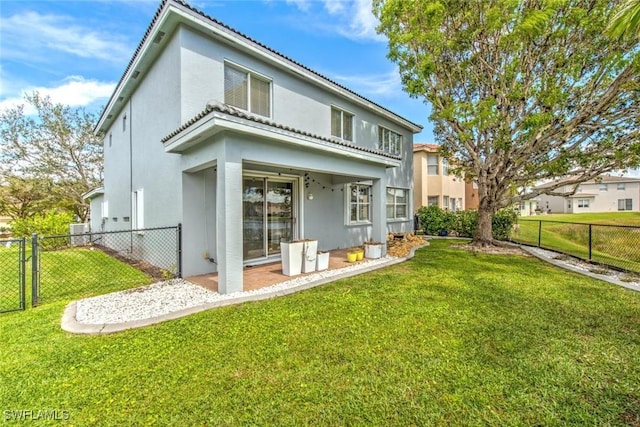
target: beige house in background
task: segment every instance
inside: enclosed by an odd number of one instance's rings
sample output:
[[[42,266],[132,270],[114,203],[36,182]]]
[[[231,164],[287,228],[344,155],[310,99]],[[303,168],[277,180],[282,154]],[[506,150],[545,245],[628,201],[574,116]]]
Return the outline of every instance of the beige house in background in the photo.
[[[438,154],[439,145],[435,144],[414,144],[413,149],[414,171],[414,209],[416,210],[422,206],[436,205],[442,208],[446,208],[452,211],[465,210],[465,183],[463,179],[449,174],[447,161]]]
[[[636,178],[604,175],[595,180],[588,181],[580,184],[573,195],[573,185],[564,185],[554,191],[567,194],[562,196],[539,195],[538,207],[544,212],[551,213],[584,213],[630,211],[640,211],[640,179]],[[537,186],[536,189],[550,187],[549,183]]]

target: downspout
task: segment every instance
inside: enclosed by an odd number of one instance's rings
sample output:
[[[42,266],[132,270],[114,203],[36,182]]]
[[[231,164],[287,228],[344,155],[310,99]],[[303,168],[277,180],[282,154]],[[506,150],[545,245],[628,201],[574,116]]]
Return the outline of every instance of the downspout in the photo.
[[[130,236],[130,254],[133,254],[133,224],[134,220],[133,215],[133,172],[132,149],[133,146],[132,141],[132,129],[133,125],[132,110],[132,96],[130,96],[129,101],[129,138],[130,160],[129,162],[130,170],[130,227],[131,231]]]

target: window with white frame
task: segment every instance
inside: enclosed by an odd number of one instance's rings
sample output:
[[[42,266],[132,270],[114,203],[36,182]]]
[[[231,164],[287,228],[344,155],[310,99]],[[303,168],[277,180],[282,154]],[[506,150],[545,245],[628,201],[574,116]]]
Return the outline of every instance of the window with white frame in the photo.
[[[144,196],[143,189],[138,189],[132,193],[132,230],[139,230],[144,228]]]
[[[255,114],[267,117],[271,117],[271,82],[266,78],[260,76],[255,73],[233,66],[229,64],[225,64],[224,73],[224,96],[226,104],[248,111]]]
[[[338,108],[332,107],[331,110],[331,132],[332,136],[345,140],[349,141],[353,141],[353,114],[347,112]]]
[[[401,151],[402,143],[402,135],[385,128],[379,125],[379,130],[378,134],[379,140],[379,149],[394,155],[399,155]]]
[[[443,196],[443,207],[444,209],[448,209],[450,208],[449,203],[449,196]]]
[[[427,205],[428,206],[439,206],[439,196],[428,196]]]
[[[589,208],[590,203],[589,199],[578,199],[577,202],[577,207],[580,208]]]
[[[618,210],[621,211],[629,211],[633,209],[633,206],[632,199],[628,198],[630,199],[618,199]]]
[[[407,208],[408,204],[408,190],[400,188],[387,188],[386,192],[387,210],[387,220],[400,219],[406,219],[408,210]]]
[[[347,184],[347,199],[348,213],[347,224],[367,223],[371,221],[371,186],[363,184]]]
[[[449,175],[448,170],[449,168],[447,159],[442,158],[442,174],[443,176],[447,176]]]
[[[608,191],[608,184],[605,183],[601,183],[599,186],[599,190],[602,191]]]
[[[625,190],[626,188],[626,187],[625,183],[617,183],[617,190]]]
[[[438,159],[439,161],[438,155],[432,154],[428,154],[427,157],[427,174],[430,175],[438,175]]]

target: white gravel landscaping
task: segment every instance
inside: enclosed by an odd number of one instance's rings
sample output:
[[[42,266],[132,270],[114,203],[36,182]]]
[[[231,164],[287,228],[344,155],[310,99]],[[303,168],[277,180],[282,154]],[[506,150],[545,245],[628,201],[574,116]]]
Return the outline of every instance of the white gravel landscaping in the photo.
[[[350,266],[338,269],[328,270],[294,278],[274,285],[251,291],[228,294],[219,294],[182,279],[174,279],[156,283],[142,287],[89,298],[77,301],[75,319],[78,323],[88,325],[98,325],[123,323],[156,317],[186,309],[216,302],[235,299],[249,295],[272,294],[347,273],[371,268],[395,260],[394,257],[387,256],[379,259],[369,260]]]
[[[585,273],[589,273],[602,279],[636,290],[640,290],[640,281],[629,281],[630,274],[599,266],[568,256],[552,251],[535,247],[527,247],[526,250],[539,257],[546,258],[560,264],[563,264],[570,267],[578,272]]]

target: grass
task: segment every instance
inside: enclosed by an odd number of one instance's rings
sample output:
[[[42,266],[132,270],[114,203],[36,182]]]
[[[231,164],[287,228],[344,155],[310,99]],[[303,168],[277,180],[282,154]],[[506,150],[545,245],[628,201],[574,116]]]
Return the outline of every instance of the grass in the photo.
[[[521,221],[530,220],[556,221],[592,224],[610,224],[621,225],[640,226],[640,212],[605,212],[603,213],[586,213],[564,214],[547,214],[520,218]]]
[[[40,299],[41,303],[92,296],[142,285],[152,282],[151,277],[144,273],[98,250],[83,248],[73,248],[61,250],[40,251]],[[0,311],[15,309],[19,306],[19,289],[20,283],[19,262],[20,256],[17,245],[9,248],[0,247]],[[31,261],[26,263],[25,287],[28,303],[31,297]],[[30,248],[26,253],[27,258],[31,256]]]
[[[591,260],[598,263],[605,264],[631,271],[640,272],[640,228],[626,228],[618,226],[635,226],[640,227],[640,212],[614,212],[612,213],[586,214],[557,214],[523,218],[519,220],[519,228],[513,233],[512,240],[537,246],[540,220],[542,224],[540,243],[542,247],[570,254],[585,259],[589,259],[589,224],[593,224],[591,237],[592,247]]]
[[[0,401],[4,410],[47,409],[67,410],[74,425],[495,425],[638,425],[640,416],[640,294],[549,266],[529,257],[473,254],[450,246],[452,241],[433,241],[430,247],[418,251],[411,261],[285,297],[209,311],[151,327],[108,336],[76,336],[61,332],[59,324],[64,302],[0,316]]]

